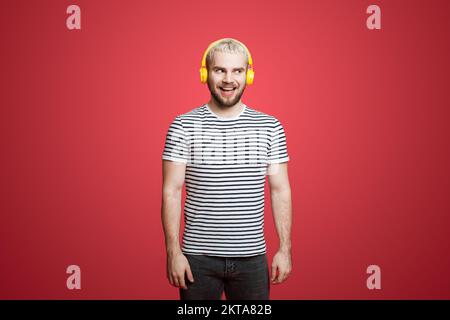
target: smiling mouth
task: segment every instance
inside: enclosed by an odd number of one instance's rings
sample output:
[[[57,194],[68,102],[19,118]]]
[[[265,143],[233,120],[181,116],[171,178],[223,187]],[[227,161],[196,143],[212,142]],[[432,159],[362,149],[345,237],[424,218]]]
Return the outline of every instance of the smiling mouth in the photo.
[[[236,87],[228,88],[223,87],[219,87],[221,92],[228,94],[230,94],[234,92],[235,90],[236,92]]]
[[[234,88],[227,88],[219,87],[220,89],[221,95],[224,97],[229,97],[233,96],[236,90],[235,86]]]

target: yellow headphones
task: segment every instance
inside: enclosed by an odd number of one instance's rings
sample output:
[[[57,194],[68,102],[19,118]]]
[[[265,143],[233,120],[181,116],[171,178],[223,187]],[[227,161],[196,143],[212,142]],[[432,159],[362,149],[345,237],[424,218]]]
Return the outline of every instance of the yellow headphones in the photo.
[[[211,48],[212,47],[219,42],[226,39],[230,39],[232,38],[223,38],[225,39],[220,39],[210,44],[206,50],[203,55],[202,62],[200,70],[200,73],[201,83],[206,83],[207,81],[208,75],[208,71],[206,65],[206,58],[208,53]],[[234,39],[232,39],[242,45],[246,51],[248,56],[248,62],[249,66],[246,75],[246,84],[249,85],[253,84],[254,78],[254,73],[252,59],[251,55],[249,51],[245,45],[239,41]]]

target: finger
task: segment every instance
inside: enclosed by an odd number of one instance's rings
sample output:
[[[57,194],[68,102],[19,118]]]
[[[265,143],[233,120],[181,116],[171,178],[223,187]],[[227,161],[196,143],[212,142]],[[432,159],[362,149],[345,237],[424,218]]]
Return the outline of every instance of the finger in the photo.
[[[280,272],[279,278],[278,279],[279,283],[282,283],[286,278],[286,272]]]
[[[277,266],[276,265],[272,265],[271,270],[271,281],[274,281],[276,277]]]
[[[279,284],[280,283],[284,280],[283,279],[285,272],[279,269],[278,270],[278,274],[276,278],[275,279],[275,283]]]
[[[279,273],[273,280],[272,282],[275,284],[278,284],[279,282]]]
[[[290,269],[287,269],[287,270],[283,272],[283,276],[281,280],[281,282],[283,282],[289,277],[291,272]]]
[[[176,276],[173,278],[174,286],[179,287],[179,284],[178,277]]]
[[[175,271],[174,271],[170,273],[171,283],[173,286],[177,287],[178,285],[176,281],[177,279],[177,275]]]
[[[285,281],[289,276],[290,278],[291,271],[287,271],[285,277]]]
[[[186,269],[187,277],[190,282],[194,282],[194,278],[190,267],[189,264]]]
[[[174,282],[172,274],[168,272],[167,275],[169,282],[172,286],[174,286]]]
[[[178,278],[179,286],[184,289],[188,289],[187,288],[185,284],[185,280],[184,278],[185,274],[183,272],[182,276],[181,276]]]

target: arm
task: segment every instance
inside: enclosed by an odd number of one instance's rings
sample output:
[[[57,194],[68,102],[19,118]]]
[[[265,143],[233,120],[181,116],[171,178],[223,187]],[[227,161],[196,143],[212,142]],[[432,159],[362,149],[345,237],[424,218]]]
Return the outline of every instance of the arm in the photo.
[[[292,214],[291,193],[288,175],[287,162],[283,163],[269,165],[268,179],[270,190],[272,210],[276,228],[280,243],[279,248],[273,258],[271,281],[275,284],[282,283],[290,274],[292,268],[291,255],[291,234]]]
[[[182,163],[163,160],[163,176],[162,205],[161,216],[165,237],[165,241],[167,256],[167,276],[170,283],[175,286],[187,289],[185,282],[185,273],[190,281],[194,281],[190,267],[186,258],[183,254],[180,247],[179,238],[181,215],[181,202],[182,188],[184,183],[185,175],[186,165]]]

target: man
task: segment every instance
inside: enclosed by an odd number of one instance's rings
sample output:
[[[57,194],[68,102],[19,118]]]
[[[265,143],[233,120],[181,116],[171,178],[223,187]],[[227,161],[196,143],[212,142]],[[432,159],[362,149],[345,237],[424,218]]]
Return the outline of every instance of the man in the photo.
[[[163,178],[162,221],[164,230],[167,255],[167,276],[170,283],[179,289],[181,300],[202,299],[220,299],[224,291],[227,299],[269,299],[270,284],[264,233],[264,187],[266,174],[269,182],[272,209],[280,244],[272,262],[270,279],[273,284],[282,283],[291,273],[291,195],[287,169],[288,158],[284,129],[277,119],[246,106],[241,99],[247,84],[252,84],[254,74],[250,51],[240,42],[229,37],[212,43],[204,53],[201,70],[201,81],[207,84],[211,94],[210,102],[174,119],[168,131],[163,156]],[[184,183],[186,187],[186,196],[184,212],[185,224],[182,248],[179,241],[182,189]]]

